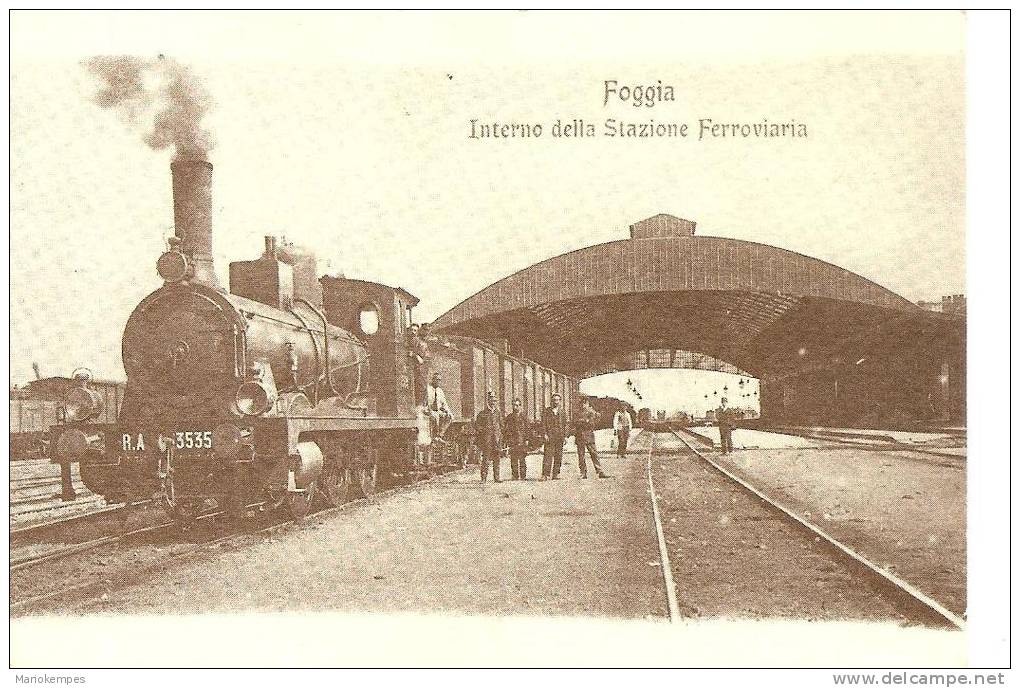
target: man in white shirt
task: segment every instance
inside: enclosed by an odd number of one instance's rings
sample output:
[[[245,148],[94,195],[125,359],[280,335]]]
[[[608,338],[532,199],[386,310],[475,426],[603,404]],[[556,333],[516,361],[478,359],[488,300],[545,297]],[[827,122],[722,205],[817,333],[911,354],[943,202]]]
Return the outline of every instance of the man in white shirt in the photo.
[[[439,372],[433,372],[430,383],[426,388],[425,400],[427,412],[432,422],[432,438],[441,438],[452,421],[453,414],[449,406],[444,392],[440,385],[441,379]]]
[[[632,427],[632,420],[628,411],[621,409],[614,414],[613,425],[617,439],[617,454],[620,458],[625,457],[630,434]]]

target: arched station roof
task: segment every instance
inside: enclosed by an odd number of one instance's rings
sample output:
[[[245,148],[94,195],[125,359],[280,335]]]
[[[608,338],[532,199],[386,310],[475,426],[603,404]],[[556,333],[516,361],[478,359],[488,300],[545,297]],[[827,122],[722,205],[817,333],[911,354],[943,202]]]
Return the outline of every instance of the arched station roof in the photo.
[[[867,347],[863,333],[879,330],[888,323],[931,315],[912,302],[847,269],[777,247],[734,239],[694,235],[695,223],[668,215],[658,215],[631,226],[631,238],[588,247],[545,260],[494,283],[440,316],[432,326],[440,332],[507,341],[511,350],[564,373],[582,377],[621,367],[628,361],[663,359],[648,353],[653,350],[698,352],[760,377],[804,364],[804,356],[852,355],[854,346]],[[673,355],[667,367],[686,367]]]

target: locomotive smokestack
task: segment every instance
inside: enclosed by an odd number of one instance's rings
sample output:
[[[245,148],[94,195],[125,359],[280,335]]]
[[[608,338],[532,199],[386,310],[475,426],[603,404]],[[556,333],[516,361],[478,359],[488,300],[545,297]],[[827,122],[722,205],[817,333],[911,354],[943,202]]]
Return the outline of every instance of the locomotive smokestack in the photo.
[[[211,187],[213,166],[206,160],[175,160],[171,165],[174,207],[175,234],[181,241],[181,250],[187,256],[194,269],[193,280],[218,289],[220,285],[215,273],[212,252],[212,227],[211,223],[212,203]]]

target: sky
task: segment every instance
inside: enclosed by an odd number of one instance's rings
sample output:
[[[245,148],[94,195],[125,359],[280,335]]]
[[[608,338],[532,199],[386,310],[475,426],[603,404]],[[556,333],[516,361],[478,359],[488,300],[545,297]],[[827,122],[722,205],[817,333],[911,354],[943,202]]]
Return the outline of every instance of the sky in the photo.
[[[561,13],[242,15],[160,13],[14,13],[11,40],[11,382],[29,380],[33,360],[50,376],[88,365],[101,377],[122,377],[119,337],[133,306],[160,284],[154,265],[172,228],[168,151],[155,152],[141,142],[145,132],[92,102],[98,81],[80,63],[96,54],[167,55],[190,66],[215,101],[205,123],[214,138],[214,254],[224,283],[229,262],[259,255],[264,234],[280,234],[317,250],[323,271],[402,286],[422,299],[416,319],[428,322],[490,283],[541,260],[581,247],[628,237],[629,224],[661,212],[698,221],[698,233],[768,243],[838,264],[915,301],[965,291],[963,20],[959,14],[685,14],[565,15]],[[550,124],[559,119],[658,121],[797,122],[808,126],[807,139],[555,139],[474,140],[467,138],[472,120]],[[603,99],[606,79],[622,84],[672,84],[677,99],[647,108]]]

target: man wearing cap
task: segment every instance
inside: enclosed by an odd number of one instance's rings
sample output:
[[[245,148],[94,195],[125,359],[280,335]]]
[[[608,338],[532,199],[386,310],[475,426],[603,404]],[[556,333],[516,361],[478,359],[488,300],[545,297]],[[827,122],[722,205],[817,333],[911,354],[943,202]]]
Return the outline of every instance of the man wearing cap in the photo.
[[[544,442],[543,479],[558,479],[562,462],[563,446],[569,433],[569,427],[565,412],[561,405],[563,400],[560,394],[553,394],[551,398],[551,406],[544,410],[542,418],[542,427]]]
[[[486,407],[477,415],[475,425],[475,441],[481,453],[480,468],[480,476],[483,484],[487,478],[489,465],[491,462],[494,482],[501,482],[500,475],[500,459],[503,448],[503,435],[501,414],[498,408],[496,395],[492,390],[486,393]]]

